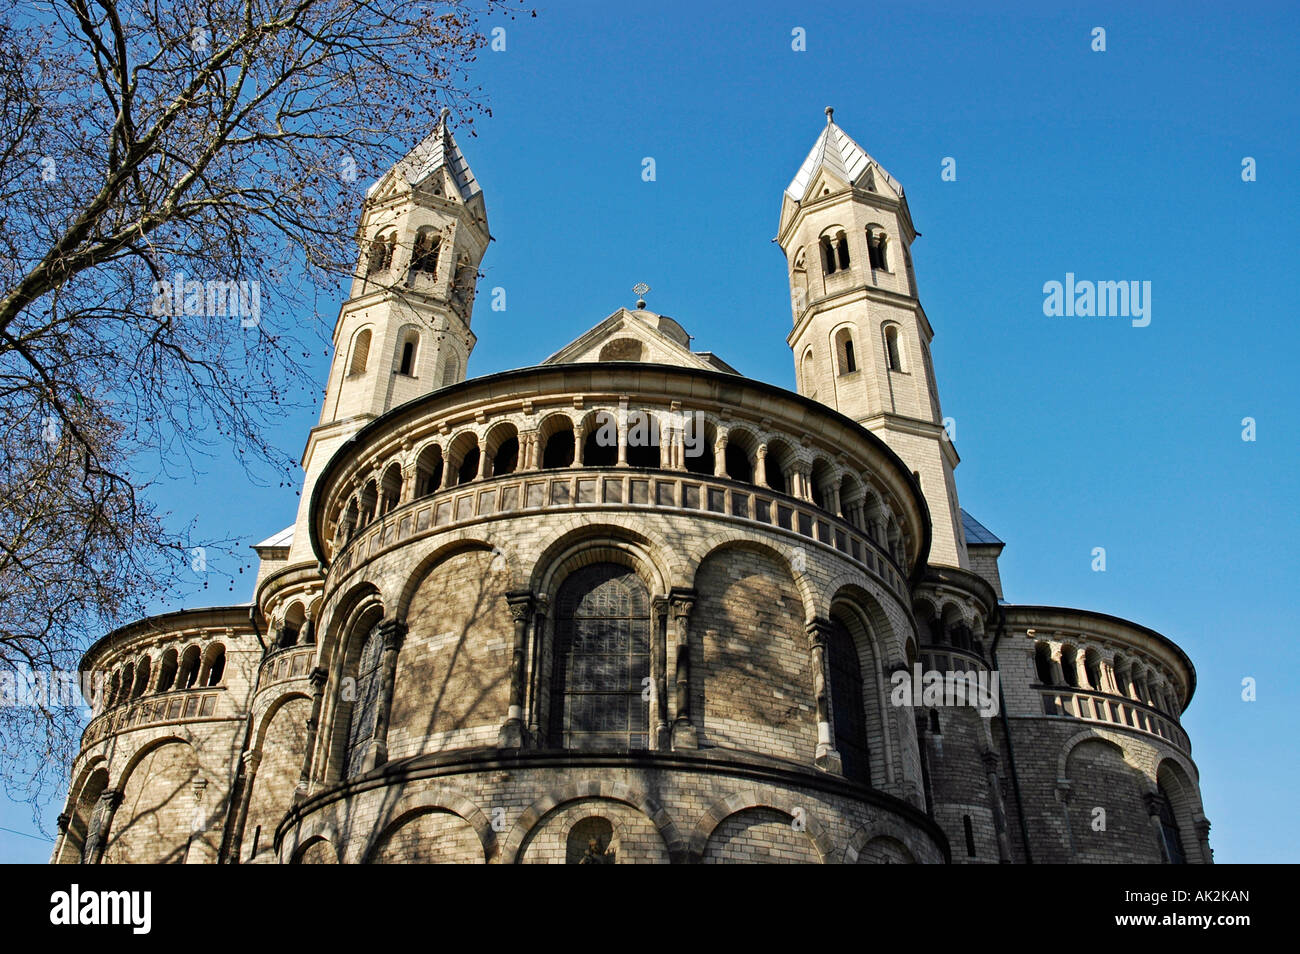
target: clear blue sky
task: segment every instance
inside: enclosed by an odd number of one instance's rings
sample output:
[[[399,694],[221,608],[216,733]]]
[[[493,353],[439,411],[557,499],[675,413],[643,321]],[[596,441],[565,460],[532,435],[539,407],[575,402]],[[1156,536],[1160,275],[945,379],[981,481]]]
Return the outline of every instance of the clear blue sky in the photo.
[[[747,3],[725,13],[697,4],[539,6],[539,18],[507,22],[507,51],[483,53],[477,68],[494,114],[460,143],[485,191],[493,236],[481,288],[506,288],[508,310],[494,313],[480,293],[471,376],[535,363],[621,306],[631,306],[633,283],[650,283],[649,307],[682,321],[700,350],[714,350],[747,375],[793,388],[785,266],[774,237],[782,192],[823,126],[825,105],[836,106],[835,120],[905,185],[920,238],[912,248],[921,297],[936,332],[934,359],[945,414],[956,418],[960,503],[1008,543],[1001,569],[1009,601],[1084,607],[1133,619],[1173,637],[1195,661],[1200,684],[1184,723],[1192,738],[1217,861],[1300,861],[1300,829],[1294,812],[1296,711],[1297,452],[1297,184],[1300,16],[1295,5],[1091,4],[1049,14],[1030,5],[993,4],[978,13],[953,3],[866,5]],[[298,499],[288,488],[248,488],[235,465],[220,459],[201,478],[165,488],[164,502],[178,519],[255,542],[291,523]],[[1134,329],[1127,320],[1044,317],[1042,285],[1065,277],[1151,281],[1152,324]],[[49,845],[0,831],[0,859],[45,860]],[[316,415],[304,412],[278,431],[295,455]],[[0,826],[32,831],[27,807],[0,805]],[[207,603],[248,600],[248,571],[230,594],[222,584]],[[1108,571],[1091,572],[1092,547],[1107,548]],[[1255,157],[1259,181],[1242,182],[1241,160]],[[957,181],[940,181],[942,158],[957,159]],[[1242,442],[1242,417],[1258,421],[1258,441]],[[1089,49],[1094,26],[1107,29],[1107,51]],[[1245,676],[1258,680],[1258,701],[1240,700]],[[656,159],[657,181],[642,181],[642,158]],[[793,28],[806,29],[807,51],[791,50]]]

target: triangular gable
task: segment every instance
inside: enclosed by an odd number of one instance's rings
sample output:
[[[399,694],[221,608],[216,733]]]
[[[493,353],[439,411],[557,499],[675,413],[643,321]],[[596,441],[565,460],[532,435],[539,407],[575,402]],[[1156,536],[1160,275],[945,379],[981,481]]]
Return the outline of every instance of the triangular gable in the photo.
[[[672,319],[642,310],[635,312],[622,308],[540,363],[544,365],[623,360],[631,360],[716,371],[716,364],[695,354],[674,336],[685,336],[685,331]],[[639,355],[633,355],[621,343],[635,340],[641,345]]]

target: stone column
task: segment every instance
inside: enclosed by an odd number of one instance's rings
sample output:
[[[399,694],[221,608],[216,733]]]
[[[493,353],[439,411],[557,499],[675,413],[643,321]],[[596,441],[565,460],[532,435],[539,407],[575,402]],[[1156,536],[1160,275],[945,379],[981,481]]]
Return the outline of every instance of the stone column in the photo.
[[[998,774],[999,760],[997,753],[987,749],[981,752],[981,760],[986,776],[996,833],[1000,863],[1012,863],[1012,858],[1005,806]]]
[[[1062,653],[1062,647],[1058,646],[1052,646],[1050,654],[1051,666],[1053,675],[1054,685],[1059,686],[1067,686],[1064,676],[1064,665],[1061,657]]]
[[[833,514],[841,516],[839,487],[833,483],[826,488],[825,498],[827,506],[827,510]]]
[[[528,704],[529,714],[528,723],[530,744],[539,745],[543,737],[541,722],[543,713],[545,661],[549,654],[549,632],[548,627],[549,603],[546,597],[536,597],[534,606],[531,629],[532,637],[530,662],[529,666],[530,684]]]
[[[1209,835],[1211,828],[1211,822],[1203,815],[1198,815],[1194,821],[1198,844],[1202,857],[1202,862],[1206,864],[1213,864],[1213,852],[1209,843]]]
[[[309,792],[319,723],[323,699],[323,694],[328,678],[328,671],[321,667],[314,667],[308,677],[312,690],[312,705],[308,721],[303,765],[294,795],[294,803],[297,804],[306,798]]]
[[[1171,864],[1172,860],[1165,842],[1163,827],[1160,820],[1160,813],[1163,797],[1157,792],[1146,792],[1143,797],[1148,813],[1150,822],[1158,845],[1160,858],[1164,864]]]
[[[675,646],[675,704],[674,719],[671,732],[671,745],[674,750],[698,748],[698,730],[691,711],[692,679],[691,671],[690,630],[689,622],[696,595],[695,590],[675,589],[669,594],[670,610],[674,626]]]
[[[1068,852],[1068,858],[1071,863],[1077,862],[1077,851],[1073,836],[1072,824],[1069,805],[1072,799],[1072,784],[1068,778],[1058,778],[1056,782],[1056,797],[1061,804],[1066,835],[1066,844]]]
[[[102,862],[111,828],[114,815],[123,800],[123,794],[121,790],[106,789],[102,793],[92,812],[83,853],[83,857],[86,864],[98,864]]]
[[[768,447],[766,443],[761,443],[756,450],[756,459],[755,482],[757,486],[766,488],[769,486],[767,482],[766,459],[768,451]]]
[[[658,597],[652,602],[650,643],[651,693],[649,719],[651,728],[650,737],[650,748],[657,750],[667,750],[671,748],[671,734],[668,718],[666,634],[669,611],[669,604],[666,598]]]
[[[533,595],[527,591],[516,591],[506,594],[507,604],[513,620],[513,639],[510,670],[508,712],[504,723],[498,733],[498,748],[522,749],[524,743],[525,666],[528,630],[533,607]]]
[[[817,744],[815,754],[815,763],[818,768],[834,774],[842,774],[843,770],[841,756],[835,748],[829,668],[826,651],[826,642],[831,624],[828,620],[816,618],[806,626],[806,633],[809,640],[817,720]]]
[[[715,459],[715,467],[714,476],[719,477],[723,477],[727,476],[725,456],[726,449],[728,442],[728,436],[726,431],[720,431],[715,441],[714,449]]]
[[[67,812],[58,815],[56,822],[58,827],[59,834],[56,840],[51,859],[51,864],[58,864],[65,844],[69,827],[73,816]]]
[[[622,467],[628,466],[627,452],[628,448],[628,409],[626,399],[620,403],[616,419],[618,446],[617,466]]]
[[[397,660],[407,629],[406,622],[389,617],[378,625],[378,636],[382,641],[379,690],[375,705],[375,725],[371,743],[363,762],[363,772],[387,762],[387,738],[395,685],[395,676]]]
[[[585,424],[581,422],[573,428],[574,442],[574,450],[572,467],[581,467],[584,463],[586,430]]]
[[[261,751],[245,751],[241,756],[245,768],[242,788],[233,832],[225,863],[236,864],[241,862],[242,841],[256,776],[262,756]]]

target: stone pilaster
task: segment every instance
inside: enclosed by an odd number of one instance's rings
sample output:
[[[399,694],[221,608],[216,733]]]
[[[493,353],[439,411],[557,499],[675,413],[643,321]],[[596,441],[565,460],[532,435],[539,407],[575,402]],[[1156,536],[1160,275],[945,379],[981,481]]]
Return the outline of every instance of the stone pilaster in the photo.
[[[674,674],[676,690],[675,696],[674,717],[671,733],[671,745],[674,750],[698,748],[698,729],[694,721],[691,703],[692,687],[692,659],[689,621],[696,595],[694,590],[674,589],[669,596],[670,612],[674,628],[675,650],[675,661]]]
[[[827,620],[818,617],[808,624],[806,630],[809,642],[816,708],[817,726],[817,742],[815,754],[815,763],[821,770],[836,774],[843,774],[842,758],[835,747],[829,667],[826,650],[826,642],[831,623]]]
[[[510,667],[509,698],[506,719],[498,734],[498,747],[517,749],[524,746],[524,715],[526,668],[527,638],[534,602],[532,593],[527,591],[517,591],[505,595],[513,623],[513,638]]]

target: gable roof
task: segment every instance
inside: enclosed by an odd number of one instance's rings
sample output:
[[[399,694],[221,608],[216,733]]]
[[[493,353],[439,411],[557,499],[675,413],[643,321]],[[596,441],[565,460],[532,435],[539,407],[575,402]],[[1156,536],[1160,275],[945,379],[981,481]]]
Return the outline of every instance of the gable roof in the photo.
[[[691,337],[680,324],[671,318],[641,309],[634,311],[622,307],[580,336],[542,361],[541,365],[578,363],[601,360],[600,354],[605,345],[614,340],[631,338],[639,341],[659,355],[645,359],[657,363],[669,363],[701,369],[720,370],[736,373],[728,364],[710,353],[694,353],[689,348]]]
[[[875,168],[901,199],[904,188],[887,171],[830,118],[831,111],[828,107],[828,121],[815,144],[786,190],[787,195],[796,202],[801,202],[817,172],[824,168],[844,182],[854,184],[871,166]]]

